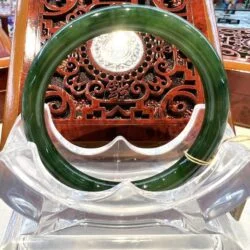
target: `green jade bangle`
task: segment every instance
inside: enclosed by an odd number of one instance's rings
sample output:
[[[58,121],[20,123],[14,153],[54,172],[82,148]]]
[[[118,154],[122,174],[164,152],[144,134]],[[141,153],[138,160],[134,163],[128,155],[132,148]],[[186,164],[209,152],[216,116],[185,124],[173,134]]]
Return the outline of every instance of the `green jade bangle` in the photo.
[[[52,37],[35,58],[28,74],[25,84],[22,102],[22,116],[27,139],[36,144],[42,161],[47,170],[59,181],[75,189],[87,191],[99,191],[111,188],[119,183],[98,179],[87,175],[78,170],[65,160],[56,149],[48,135],[44,119],[44,106],[45,94],[50,78],[63,59],[77,47],[81,44],[99,35],[117,30],[129,30],[149,33],[158,36],[175,45],[190,58],[197,69],[203,82],[206,104],[205,116],[201,130],[195,141],[188,151],[190,155],[205,161],[210,159],[215,152],[222,138],[226,125],[229,108],[229,98],[226,75],[220,58],[204,36],[195,28],[184,20],[171,13],[154,8],[135,5],[123,5],[110,7],[88,13],[73,21],[68,24]],[[178,187],[192,177],[200,167],[183,156],[170,168],[156,175],[149,178],[132,182],[138,187],[150,191],[162,191]]]

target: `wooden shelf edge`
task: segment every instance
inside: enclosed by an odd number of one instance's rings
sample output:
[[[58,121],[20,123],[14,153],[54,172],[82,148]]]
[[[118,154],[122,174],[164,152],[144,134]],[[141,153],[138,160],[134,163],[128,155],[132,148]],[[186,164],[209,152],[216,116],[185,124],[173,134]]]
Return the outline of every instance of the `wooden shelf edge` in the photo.
[[[0,69],[5,69],[9,67],[10,61],[10,57],[3,57],[5,58],[0,58]]]
[[[228,60],[224,60],[224,66],[226,70],[241,71],[243,71],[247,73],[248,71],[250,74],[250,63],[235,61]]]

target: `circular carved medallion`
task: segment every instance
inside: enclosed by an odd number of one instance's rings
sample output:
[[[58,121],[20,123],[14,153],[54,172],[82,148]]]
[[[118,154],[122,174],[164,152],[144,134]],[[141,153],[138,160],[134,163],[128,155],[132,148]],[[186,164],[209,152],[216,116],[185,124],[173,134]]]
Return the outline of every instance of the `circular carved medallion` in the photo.
[[[144,47],[142,41],[138,35],[134,32],[130,31],[118,31],[106,34],[94,38],[91,47],[91,53],[96,64],[102,68],[108,71],[115,72],[123,72],[131,70],[135,68],[139,64],[143,57],[144,51]]]

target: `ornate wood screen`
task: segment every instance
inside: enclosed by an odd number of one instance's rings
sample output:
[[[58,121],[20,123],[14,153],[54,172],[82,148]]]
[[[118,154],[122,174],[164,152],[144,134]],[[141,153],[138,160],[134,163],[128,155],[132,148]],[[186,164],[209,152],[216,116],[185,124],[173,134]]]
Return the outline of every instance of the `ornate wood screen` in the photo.
[[[107,69],[107,62],[96,60],[102,56],[93,54],[104,49],[105,37],[99,37],[100,42],[89,41],[73,51],[58,67],[52,78],[46,97],[46,101],[50,107],[56,127],[68,139],[75,142],[87,142],[91,143],[95,141],[109,141],[117,135],[122,135],[136,143],[153,146],[171,139],[178,135],[188,122],[195,104],[204,102],[202,87],[201,81],[192,63],[184,54],[175,47],[160,38],[150,34],[138,33],[130,39],[138,41],[136,46],[140,46],[143,52],[139,61],[137,51],[130,55],[127,61],[115,66],[117,70],[110,70],[114,66],[109,61]],[[75,18],[95,9],[123,3],[149,5],[170,11],[191,22],[207,36],[211,42],[217,41],[217,36],[212,34],[213,17],[209,19],[208,11],[211,6],[206,1],[194,0],[143,0],[113,1],[91,0],[47,0],[31,1],[23,0],[23,12],[28,13],[28,21],[25,27],[27,32],[25,44],[23,71],[18,81],[18,95],[20,95],[30,63],[39,49],[56,31]],[[35,48],[29,46],[35,42]],[[127,65],[134,65],[126,70]]]
[[[229,85],[231,93],[231,101],[232,115],[235,123],[244,126],[250,127],[250,95],[249,91],[250,85],[249,86],[250,80],[250,29],[223,27],[219,27],[219,34],[224,62],[228,73]]]
[[[250,29],[221,28],[223,27],[219,28],[219,35],[221,43],[222,53],[224,59],[227,60],[231,60],[250,64]]]

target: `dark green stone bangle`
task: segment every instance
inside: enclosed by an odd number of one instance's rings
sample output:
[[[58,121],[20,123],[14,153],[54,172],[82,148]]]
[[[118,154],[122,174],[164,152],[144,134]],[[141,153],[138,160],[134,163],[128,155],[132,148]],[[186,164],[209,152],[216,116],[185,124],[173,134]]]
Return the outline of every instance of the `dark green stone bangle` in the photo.
[[[49,137],[45,126],[44,117],[44,106],[45,94],[50,78],[58,66],[65,57],[77,47],[88,40],[105,33],[111,32],[115,30],[128,30],[146,32],[161,37],[170,43],[175,45],[190,58],[200,74],[204,87],[206,103],[206,109],[205,116],[202,128],[195,142],[187,153],[197,158],[206,161],[213,155],[220,142],[223,135],[226,124],[229,107],[229,98],[226,75],[219,57],[203,35],[186,21],[170,13],[155,8],[132,5],[124,5],[122,6],[111,7],[91,12],[68,24],[55,35],[43,48],[34,60],[27,77],[24,89],[22,103],[22,117],[24,121],[25,132],[28,139],[36,144],[42,161],[45,166],[52,175],[61,182],[73,188],[86,191],[96,191],[105,190],[117,185],[117,183],[98,179],[87,175],[76,169],[62,157],[53,144]],[[151,191],[161,191],[176,187],[182,184],[195,174],[200,166],[183,157],[170,168],[161,173],[149,178],[133,182],[137,187]]]

